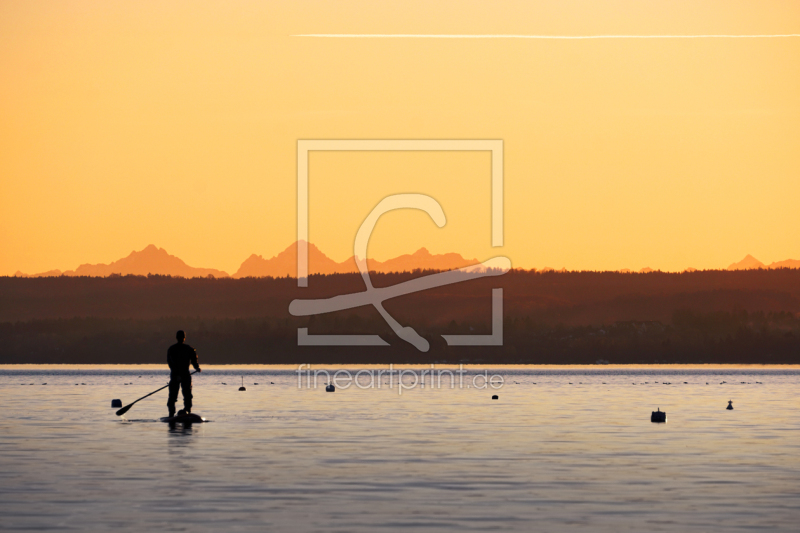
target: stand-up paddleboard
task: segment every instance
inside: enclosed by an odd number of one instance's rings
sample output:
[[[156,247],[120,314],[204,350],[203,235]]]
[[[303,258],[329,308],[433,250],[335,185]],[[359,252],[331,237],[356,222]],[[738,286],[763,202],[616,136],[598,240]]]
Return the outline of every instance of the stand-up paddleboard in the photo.
[[[180,423],[184,424],[199,423],[203,423],[207,420],[194,413],[191,413],[187,415],[178,415],[171,417],[164,417],[160,419],[161,422],[170,423]]]

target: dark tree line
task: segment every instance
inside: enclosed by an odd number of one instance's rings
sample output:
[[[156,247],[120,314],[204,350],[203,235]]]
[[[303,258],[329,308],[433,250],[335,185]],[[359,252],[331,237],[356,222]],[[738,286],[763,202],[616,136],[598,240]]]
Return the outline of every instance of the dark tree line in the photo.
[[[309,317],[291,317],[287,307],[294,298],[319,298],[365,290],[358,274],[311,276],[308,288],[298,288],[295,278],[189,279],[160,276],[17,278],[0,278],[0,363],[161,363],[176,329],[184,329],[206,363],[386,363],[390,362],[569,363],[800,363],[800,270],[782,270],[625,274],[610,272],[537,272],[513,271],[501,277],[475,279],[386,301],[386,309],[402,324],[412,326],[431,342],[431,351],[423,354],[396,337],[374,308],[368,307]],[[499,347],[448,347],[441,334],[489,334],[491,319],[491,288],[504,288],[504,345]],[[308,327],[311,333],[380,334],[391,347],[297,347],[297,327]],[[376,286],[390,286],[431,272],[372,274]]]

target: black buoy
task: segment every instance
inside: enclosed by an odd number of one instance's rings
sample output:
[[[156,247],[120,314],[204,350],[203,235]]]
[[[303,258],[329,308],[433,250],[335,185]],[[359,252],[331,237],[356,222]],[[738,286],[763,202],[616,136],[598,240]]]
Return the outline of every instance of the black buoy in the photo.
[[[493,395],[492,398],[492,400],[498,400],[499,398],[499,396],[497,395]]]
[[[242,391],[246,391],[246,389],[243,384],[243,375],[242,377],[242,386],[237,390]]]
[[[728,405],[726,409],[728,410],[732,410],[735,408],[732,405],[732,400],[729,400],[729,401]]]
[[[111,403],[111,407],[114,408],[120,408],[122,407],[122,403],[120,399],[113,399]]]
[[[657,407],[657,411],[651,413],[651,422],[662,423],[666,423],[667,419],[666,412],[661,412],[659,407],[658,409]]]
[[[334,392],[335,390],[335,389],[334,385],[330,384],[329,383],[326,387],[326,392]]]

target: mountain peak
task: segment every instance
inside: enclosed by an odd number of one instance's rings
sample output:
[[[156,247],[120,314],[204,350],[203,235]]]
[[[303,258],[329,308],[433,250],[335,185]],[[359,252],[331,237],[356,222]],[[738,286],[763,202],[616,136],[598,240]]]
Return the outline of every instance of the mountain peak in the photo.
[[[228,273],[215,269],[199,268],[191,267],[178,257],[171,255],[164,249],[151,244],[140,251],[133,250],[128,256],[108,264],[82,264],[73,271],[61,272],[57,270],[36,274],[35,277],[43,277],[63,275],[68,276],[80,276],[105,277],[112,274],[129,275],[146,275],[151,274],[190,278],[195,277],[206,277],[210,275],[216,277],[228,277]]]
[[[375,272],[409,272],[417,269],[450,270],[478,264],[477,259],[466,259],[456,253],[432,254],[424,246],[412,254],[405,254],[382,262],[375,259],[368,259],[369,270]],[[248,277],[281,277],[297,275],[297,251],[298,242],[294,242],[284,250],[269,259],[264,259],[260,256],[251,255],[233,276],[237,278]],[[353,256],[341,262],[337,262],[326,256],[315,244],[308,243],[309,274],[328,274],[358,272],[357,259]]]
[[[753,269],[766,268],[766,265],[752,256],[753,255],[748,254],[745,258],[738,262],[732,264],[728,266],[727,270],[746,270]]]

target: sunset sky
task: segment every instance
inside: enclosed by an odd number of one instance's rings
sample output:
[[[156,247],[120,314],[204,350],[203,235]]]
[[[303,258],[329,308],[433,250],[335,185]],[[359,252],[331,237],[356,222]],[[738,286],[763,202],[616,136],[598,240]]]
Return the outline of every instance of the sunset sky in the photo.
[[[338,262],[350,256],[358,225],[383,196],[403,192],[428,193],[441,203],[449,222],[440,230],[422,212],[394,212],[382,218],[371,240],[370,255],[382,260],[426,246],[433,253],[455,252],[482,260],[502,253],[517,267],[605,270],[648,267],[671,270],[724,267],[749,253],[766,263],[800,256],[800,37],[564,40],[560,39],[450,39],[302,37],[307,34],[409,34],[575,36],[800,35],[800,3],[793,1],[467,1],[51,2],[3,0],[0,11],[0,275],[72,269],[83,263],[110,262],[153,243],[193,265],[235,272],[249,254],[276,255],[296,239],[296,145],[298,139],[503,139],[505,152],[505,247],[491,248],[489,153],[312,153],[310,160],[310,241]]]

